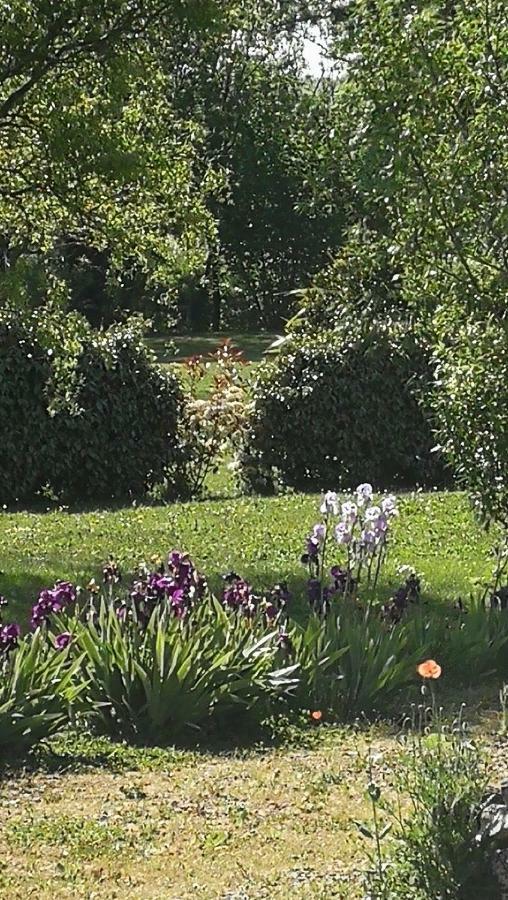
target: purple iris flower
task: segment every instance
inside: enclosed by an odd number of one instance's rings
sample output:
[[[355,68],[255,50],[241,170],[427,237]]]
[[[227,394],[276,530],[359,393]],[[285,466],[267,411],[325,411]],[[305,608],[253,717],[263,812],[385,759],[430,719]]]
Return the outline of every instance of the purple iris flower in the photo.
[[[268,621],[272,621],[278,616],[278,611],[277,607],[273,604],[269,603],[265,608],[264,612],[266,617]]]
[[[317,557],[319,550],[319,542],[316,538],[312,536],[307,539],[307,544],[306,548],[307,550],[307,554],[311,557]]]
[[[4,652],[7,653],[15,648],[21,635],[21,629],[19,625],[15,623],[11,623],[3,626],[0,629],[0,652]]]
[[[173,550],[169,555],[168,562],[170,566],[174,569],[178,569],[182,560],[183,556],[179,551]]]
[[[32,608],[31,625],[33,629],[37,628],[50,618],[51,613],[57,613],[61,612],[75,602],[77,595],[76,588],[69,582],[58,581],[52,589],[45,589],[40,592],[37,602]]]
[[[59,650],[63,650],[71,643],[72,637],[71,633],[67,632],[64,632],[56,636],[55,641],[55,647]]]
[[[156,577],[151,580],[151,584],[157,593],[164,594],[172,593],[170,592],[175,589],[175,584],[173,578],[169,576],[163,576],[159,577]]]
[[[307,587],[309,603],[314,609],[319,608],[321,604],[322,597],[321,596],[321,582],[317,579],[311,578],[308,582]]]

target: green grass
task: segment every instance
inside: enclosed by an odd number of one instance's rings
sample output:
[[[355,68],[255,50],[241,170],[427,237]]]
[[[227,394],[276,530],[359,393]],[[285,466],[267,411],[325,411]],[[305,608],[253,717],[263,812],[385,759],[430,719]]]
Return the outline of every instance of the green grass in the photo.
[[[172,335],[147,337],[146,341],[149,347],[155,352],[158,362],[162,365],[173,370],[183,379],[184,387],[186,386],[185,369],[182,364],[191,356],[205,356],[214,352],[222,341],[226,338],[230,339],[238,350],[242,351],[245,363],[245,373],[250,376],[264,358],[266,352],[276,337],[274,334],[226,334],[214,332],[201,335],[173,336]],[[208,370],[199,385],[197,393],[200,398],[206,398],[210,392],[216,367],[214,363],[210,362]]]
[[[178,362],[195,355],[205,355],[214,351],[221,342],[227,338],[233,342],[238,349],[242,351],[247,362],[256,364],[262,360],[267,350],[276,338],[275,334],[250,334],[242,333],[230,334],[215,332],[202,334],[190,335],[163,335],[151,336],[147,338],[147,344],[155,353],[159,362],[166,364]]]
[[[234,569],[261,589],[286,578],[297,597],[304,594],[305,571],[299,562],[307,532],[318,518],[319,495],[296,494],[272,498],[233,498],[156,507],[137,507],[76,513],[64,511],[3,513],[0,517],[0,593],[11,599],[10,616],[24,615],[40,589],[60,578],[86,584],[91,576],[100,577],[101,566],[111,553],[126,572],[132,571],[137,563],[176,547],[188,551],[209,578],[214,589],[219,587],[221,573]],[[385,594],[400,582],[395,571],[400,564],[410,564],[424,575],[427,595],[445,601],[468,596],[473,589],[475,580],[487,578],[492,568],[491,549],[494,538],[484,533],[474,521],[465,496],[456,493],[406,495],[401,501],[401,513],[395,524],[394,537],[381,588]]]
[[[215,747],[204,742],[191,748],[146,748],[79,734],[61,735],[12,770],[3,770],[0,779],[0,900],[82,897],[182,900],[288,900],[360,899],[364,894],[362,879],[370,849],[354,823],[372,823],[366,783],[373,777],[388,795],[399,765],[400,743],[386,724],[364,728],[310,727],[306,716],[297,722],[274,721],[275,741],[267,730],[263,743]],[[85,583],[91,576],[100,577],[101,564],[112,553],[127,573],[137,562],[176,546],[189,551],[217,588],[220,573],[233,568],[261,587],[287,576],[297,597],[303,596],[305,576],[299,562],[306,533],[318,517],[319,496],[296,494],[272,498],[228,498],[161,507],[136,507],[75,513],[64,511],[2,513],[0,517],[0,593],[15,600],[10,613],[24,614],[40,588],[62,577]],[[485,535],[474,521],[465,497],[457,492],[403,496],[381,590],[386,594],[397,582],[396,567],[409,562],[424,575],[427,596],[444,602],[473,591],[475,580],[488,577],[493,563],[490,554],[494,536]],[[495,684],[482,685],[451,699],[455,710],[464,699],[473,713],[476,730],[487,741],[491,781],[496,784],[505,773],[505,747],[500,743]]]
[[[5,900],[87,897],[166,900],[284,900],[332,900],[358,900],[365,895],[361,878],[373,846],[360,835],[357,822],[372,826],[372,813],[366,789],[370,778],[390,797],[400,762],[401,744],[386,727],[357,728],[296,728],[280,746],[262,746],[230,753],[157,751],[151,758],[145,748],[126,748],[98,738],[56,739],[50,751],[41,749],[37,768],[0,780],[0,897]],[[496,719],[483,719],[482,728],[488,751],[490,782],[497,783],[505,771],[504,749],[495,738]],[[108,748],[112,750],[112,760],[105,758]]]

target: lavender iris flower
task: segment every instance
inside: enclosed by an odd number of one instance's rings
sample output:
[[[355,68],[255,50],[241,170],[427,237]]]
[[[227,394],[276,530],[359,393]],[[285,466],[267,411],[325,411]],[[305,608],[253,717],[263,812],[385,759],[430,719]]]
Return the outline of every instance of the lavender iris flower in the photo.
[[[385,513],[381,513],[377,518],[374,524],[375,530],[380,534],[384,534],[387,532],[389,525],[387,516]]]
[[[328,491],[325,495],[322,504],[320,508],[321,513],[325,515],[330,514],[335,515],[339,515],[339,503],[338,498],[336,492]]]
[[[357,500],[359,506],[364,506],[366,502],[370,502],[372,498],[373,494],[373,489],[371,483],[363,483],[358,486],[356,490]]]
[[[346,501],[348,502],[343,503],[341,508],[342,516],[343,520],[347,523],[354,524],[357,518],[358,508],[356,504],[350,501]]]
[[[396,506],[397,502],[397,498],[393,495],[389,495],[381,500],[381,508],[383,512],[388,515],[397,515],[397,510]]]
[[[335,533],[336,539],[339,544],[349,544],[352,539],[352,534],[349,525],[344,522],[339,522],[335,529]]]
[[[369,528],[367,528],[362,531],[361,538],[363,544],[367,549],[371,549],[375,546],[377,539],[377,535],[375,531]]]
[[[321,543],[324,540],[326,532],[326,526],[322,523],[318,523],[313,527],[312,538]]]

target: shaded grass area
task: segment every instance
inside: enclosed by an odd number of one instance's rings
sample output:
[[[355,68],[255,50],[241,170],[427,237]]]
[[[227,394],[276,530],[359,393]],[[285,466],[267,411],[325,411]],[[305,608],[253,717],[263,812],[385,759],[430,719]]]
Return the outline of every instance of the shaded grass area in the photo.
[[[306,534],[318,518],[319,495],[294,494],[272,498],[245,498],[214,500],[157,507],[137,507],[76,513],[63,511],[2,513],[0,517],[0,592],[11,601],[10,616],[24,615],[40,590],[60,577],[85,585],[91,577],[100,578],[102,565],[112,554],[126,573],[132,572],[138,563],[176,547],[189,552],[208,577],[214,590],[220,587],[222,573],[235,570],[260,589],[287,578],[294,595],[297,610],[304,605],[306,573],[300,562]],[[426,596],[445,601],[455,600],[459,595],[466,598],[475,588],[475,580],[489,578],[493,563],[491,553],[494,536],[485,534],[475,522],[465,496],[458,493],[408,494],[400,501],[401,514],[395,523],[393,539],[381,586],[381,596],[388,594],[400,581],[396,568],[408,563],[424,576]],[[335,560],[341,559],[338,547]]]

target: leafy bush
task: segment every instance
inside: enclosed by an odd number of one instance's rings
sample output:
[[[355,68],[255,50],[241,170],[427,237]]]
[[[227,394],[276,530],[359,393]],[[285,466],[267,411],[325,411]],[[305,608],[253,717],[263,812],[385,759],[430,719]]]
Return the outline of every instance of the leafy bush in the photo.
[[[206,356],[194,356],[185,361],[185,373],[189,387],[189,395],[186,399],[186,412],[183,429],[183,438],[186,449],[186,480],[192,495],[199,495],[209,474],[218,470],[220,463],[224,463],[226,454],[237,449],[245,427],[246,415],[246,381],[242,371],[245,361],[241,351],[236,350],[230,339],[225,339],[216,350]],[[202,397],[204,383],[212,364],[214,368],[212,383],[206,397]]]
[[[364,226],[356,225],[349,229],[347,239],[331,263],[314,277],[312,287],[302,292],[303,300],[300,310],[290,321],[289,326],[292,331],[301,330],[308,333],[339,327],[344,317],[353,314],[357,320],[393,316],[397,321],[407,315],[407,305],[403,298],[394,245],[389,238]]]
[[[46,464],[46,449],[50,439],[51,421],[47,411],[46,388],[50,373],[50,358],[38,339],[35,316],[15,314],[6,309],[0,311],[0,420],[2,424],[2,439],[0,443],[0,504],[30,498],[41,486],[45,478]]]
[[[453,465],[461,481],[473,495],[479,512],[485,520],[496,520],[508,528],[508,323],[499,319],[482,321],[472,318],[459,320],[448,312],[438,324],[441,338],[436,349],[438,364],[436,375],[437,388],[432,397],[439,437],[444,451]]]
[[[50,410],[52,415],[55,447],[48,478],[56,494],[77,499],[122,497],[141,495],[164,478],[172,466],[175,477],[180,455],[179,425],[182,414],[183,395],[176,377],[158,367],[143,341],[142,322],[133,320],[122,326],[115,326],[103,332],[96,332],[75,317],[76,329],[64,336],[54,367],[50,395]],[[56,344],[54,331],[51,340]]]
[[[85,690],[85,683],[77,676],[80,665],[79,656],[72,663],[64,646],[55,648],[47,639],[45,635],[39,630],[3,651],[0,641],[0,754],[9,755],[25,751],[42,739],[51,736],[68,722],[69,708]]]
[[[183,413],[183,395],[177,379],[156,366],[152,356],[144,345],[142,323],[136,320],[96,333],[80,316],[42,313],[30,315],[3,311],[0,318],[0,415],[6,424],[0,454],[0,500],[7,502],[17,499],[29,500],[44,489],[67,499],[96,499],[140,495],[165,478],[174,493],[182,489],[180,425]]]
[[[241,456],[242,476],[248,487],[256,478],[257,466],[276,468],[286,484],[300,489],[332,483],[344,488],[363,478],[382,486],[442,483],[446,477],[442,461],[430,452],[434,441],[429,423],[418,402],[418,395],[429,390],[430,372],[426,346],[412,332],[375,323],[365,329],[344,321],[341,328],[315,338],[300,336],[290,340],[275,363],[265,365],[254,385],[254,399],[245,448]]]

